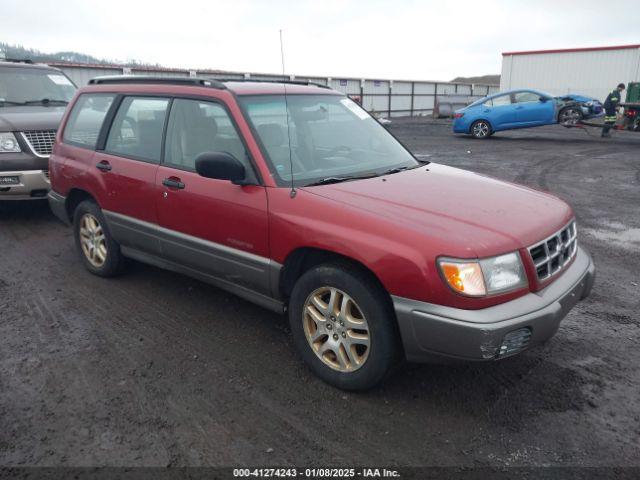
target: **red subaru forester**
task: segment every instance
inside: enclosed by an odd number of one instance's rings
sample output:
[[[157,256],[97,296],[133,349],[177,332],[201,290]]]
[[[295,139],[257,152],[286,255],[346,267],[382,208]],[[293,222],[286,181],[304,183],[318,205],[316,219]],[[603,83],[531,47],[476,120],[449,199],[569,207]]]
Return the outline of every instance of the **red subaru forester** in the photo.
[[[50,160],[50,207],[63,222],[73,225],[76,244],[86,268],[96,275],[111,276],[120,272],[127,257],[198,278],[275,311],[288,313],[295,344],[305,362],[324,380],[343,389],[366,389],[378,383],[398,360],[423,361],[442,359],[477,361],[502,359],[552,337],[566,313],[590,292],[596,274],[590,256],[577,245],[575,220],[571,208],[555,196],[481,175],[417,159],[363,109],[339,92],[315,84],[220,81],[192,78],[108,77],[95,79],[78,92],[65,114]]]

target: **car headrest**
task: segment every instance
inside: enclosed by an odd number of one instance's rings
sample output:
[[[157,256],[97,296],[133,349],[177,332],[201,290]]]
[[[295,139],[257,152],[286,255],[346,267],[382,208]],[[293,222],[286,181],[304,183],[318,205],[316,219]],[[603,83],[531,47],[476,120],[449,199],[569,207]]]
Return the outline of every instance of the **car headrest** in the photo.
[[[215,119],[211,117],[204,117],[197,121],[197,128],[201,131],[198,133],[204,132],[208,137],[210,139],[214,137],[218,134],[218,125]]]
[[[193,135],[198,135],[202,134],[202,131],[206,131],[210,139],[216,136],[218,132],[218,126],[216,120],[212,117],[205,116],[203,109],[194,101],[185,101],[173,106],[174,108],[178,107],[179,108],[176,112],[177,116],[177,120],[184,122],[183,127]]]

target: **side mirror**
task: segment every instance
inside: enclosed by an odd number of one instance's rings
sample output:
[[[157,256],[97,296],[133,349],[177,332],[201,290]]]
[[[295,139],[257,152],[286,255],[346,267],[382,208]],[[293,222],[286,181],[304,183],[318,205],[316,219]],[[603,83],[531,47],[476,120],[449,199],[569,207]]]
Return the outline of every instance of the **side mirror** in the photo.
[[[540,102],[545,103],[549,100],[547,97],[540,97],[539,100]]]
[[[245,178],[246,174],[244,165],[232,155],[226,152],[203,152],[195,159],[195,165],[197,173],[203,177],[207,178],[223,180],[228,180],[235,184],[241,185],[245,184]]]

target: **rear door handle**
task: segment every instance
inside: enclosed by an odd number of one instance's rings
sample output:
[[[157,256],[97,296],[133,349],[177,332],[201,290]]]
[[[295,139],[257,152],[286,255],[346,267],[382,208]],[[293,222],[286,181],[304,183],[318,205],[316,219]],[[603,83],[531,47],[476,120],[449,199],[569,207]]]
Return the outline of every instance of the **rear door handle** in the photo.
[[[179,178],[171,177],[163,180],[162,184],[167,187],[169,188],[178,189],[185,189],[185,185]]]
[[[104,172],[107,172],[112,170],[112,167],[108,161],[104,160],[103,160],[96,165],[96,168]]]

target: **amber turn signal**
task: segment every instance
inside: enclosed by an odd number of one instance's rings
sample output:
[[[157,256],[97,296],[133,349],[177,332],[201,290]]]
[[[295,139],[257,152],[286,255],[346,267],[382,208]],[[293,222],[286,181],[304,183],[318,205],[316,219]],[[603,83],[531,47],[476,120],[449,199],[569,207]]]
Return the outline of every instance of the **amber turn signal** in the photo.
[[[486,295],[486,289],[482,272],[479,263],[475,262],[464,263],[452,262],[444,260],[440,262],[441,270],[446,281],[454,290],[460,293],[471,296],[482,296]]]

